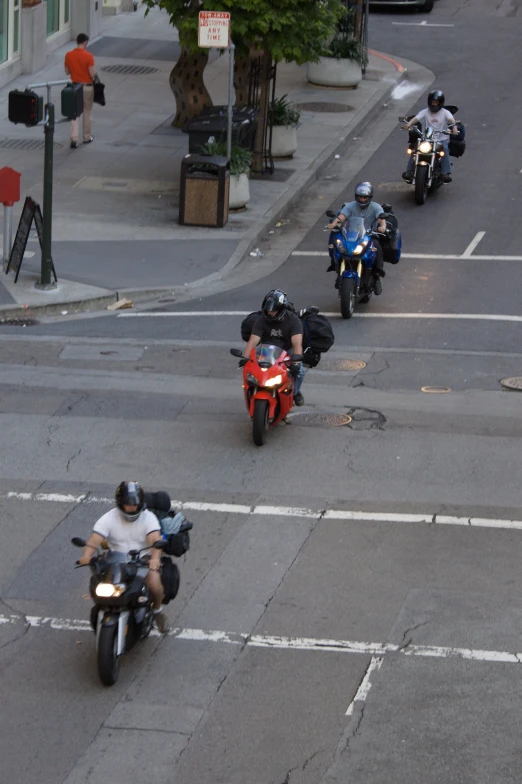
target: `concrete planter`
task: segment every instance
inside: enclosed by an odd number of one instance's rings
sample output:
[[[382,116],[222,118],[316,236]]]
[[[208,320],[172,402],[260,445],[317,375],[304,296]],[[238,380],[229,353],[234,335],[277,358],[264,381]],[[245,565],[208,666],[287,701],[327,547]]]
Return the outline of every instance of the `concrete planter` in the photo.
[[[283,158],[292,157],[297,149],[297,126],[272,126],[272,136],[271,153],[274,158]]]
[[[310,83],[325,86],[355,88],[362,81],[362,70],[360,65],[356,61],[345,59],[339,59],[331,57],[321,57],[318,63],[307,63],[307,78]]]
[[[244,207],[248,202],[250,197],[249,184],[249,179],[247,173],[242,173],[242,174],[230,176],[229,197],[229,209],[239,209]]]

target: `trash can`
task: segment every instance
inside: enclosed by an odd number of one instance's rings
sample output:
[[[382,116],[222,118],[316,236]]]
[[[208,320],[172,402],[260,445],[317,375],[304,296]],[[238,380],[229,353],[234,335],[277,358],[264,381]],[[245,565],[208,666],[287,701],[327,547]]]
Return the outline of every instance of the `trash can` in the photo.
[[[198,153],[211,137],[217,138],[215,140],[226,142],[227,136],[228,119],[227,115],[228,111],[226,106],[213,106],[205,109],[187,125],[187,131],[189,135],[189,153]],[[232,143],[253,151],[258,120],[258,110],[247,107],[234,107],[232,118]]]
[[[230,170],[228,160],[224,157],[189,153],[183,159],[181,165],[179,218],[179,225],[187,225],[213,227],[221,228],[227,223],[229,207]]]

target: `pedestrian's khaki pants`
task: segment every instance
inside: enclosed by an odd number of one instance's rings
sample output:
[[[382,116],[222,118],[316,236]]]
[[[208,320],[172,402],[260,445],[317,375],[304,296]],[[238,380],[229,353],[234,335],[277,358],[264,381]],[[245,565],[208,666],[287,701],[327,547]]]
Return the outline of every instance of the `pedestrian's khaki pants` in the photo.
[[[83,141],[89,141],[91,137],[91,121],[93,105],[94,89],[91,85],[83,85],[83,106],[84,108],[82,117],[83,119]],[[78,142],[79,123],[79,118],[71,121],[70,130],[70,141]]]

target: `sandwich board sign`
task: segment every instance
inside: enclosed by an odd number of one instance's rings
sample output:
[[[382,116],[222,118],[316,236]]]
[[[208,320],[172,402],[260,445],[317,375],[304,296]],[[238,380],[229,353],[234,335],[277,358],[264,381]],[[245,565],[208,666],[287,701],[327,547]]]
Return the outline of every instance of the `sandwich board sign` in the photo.
[[[198,46],[204,48],[212,48],[225,49],[230,46],[230,12],[199,11],[198,41]]]

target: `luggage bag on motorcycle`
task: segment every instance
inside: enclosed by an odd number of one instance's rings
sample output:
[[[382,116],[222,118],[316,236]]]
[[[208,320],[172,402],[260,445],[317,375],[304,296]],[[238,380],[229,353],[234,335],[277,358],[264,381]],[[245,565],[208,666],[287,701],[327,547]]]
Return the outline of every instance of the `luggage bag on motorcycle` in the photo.
[[[466,148],[465,135],[466,135],[465,126],[461,123],[457,121],[456,126],[459,131],[459,135],[452,135],[449,139],[449,151],[451,157],[461,157],[464,153]]]
[[[169,494],[163,491],[145,492],[145,504],[148,510],[152,511],[158,518],[163,536],[166,537],[166,544],[163,551],[168,555],[176,557],[180,557],[186,553],[190,546],[190,537],[188,531],[180,531],[181,526],[186,522],[185,518],[180,512],[176,513],[171,508],[171,500]]]
[[[242,321],[241,326],[241,337],[243,341],[247,342],[250,338],[253,326],[258,316],[262,314],[261,310],[251,313]]]
[[[165,605],[176,598],[180,585],[180,573],[178,567],[168,558],[162,556],[161,563],[161,578],[164,594],[162,602]]]
[[[329,321],[325,316],[318,314],[311,314],[301,319],[303,327],[303,363],[311,368],[316,367],[320,360],[322,353],[326,353],[333,345],[335,338],[333,330]]]
[[[398,227],[398,220],[392,210],[391,205],[387,204],[383,206],[383,211],[387,214],[386,219],[386,234],[379,238],[379,240],[383,253],[383,257],[384,261],[392,264],[396,264],[400,261],[402,242],[402,234]]]

